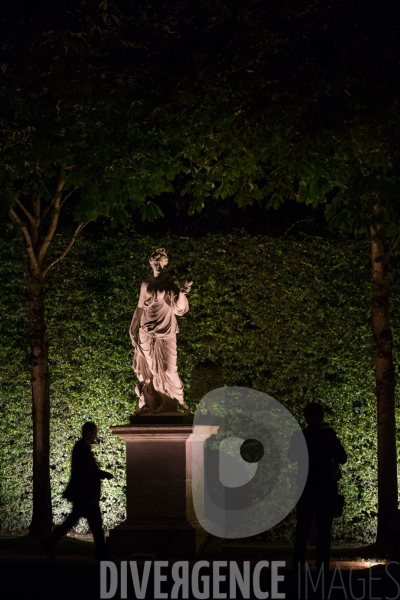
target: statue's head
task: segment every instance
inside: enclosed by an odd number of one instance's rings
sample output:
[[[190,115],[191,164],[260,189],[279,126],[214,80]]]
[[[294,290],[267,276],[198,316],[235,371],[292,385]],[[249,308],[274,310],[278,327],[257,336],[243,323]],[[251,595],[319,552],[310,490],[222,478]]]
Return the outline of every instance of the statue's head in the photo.
[[[150,265],[153,267],[154,264],[158,262],[162,269],[163,268],[168,264],[168,257],[166,253],[164,248],[159,248],[154,252],[152,253],[149,259]]]

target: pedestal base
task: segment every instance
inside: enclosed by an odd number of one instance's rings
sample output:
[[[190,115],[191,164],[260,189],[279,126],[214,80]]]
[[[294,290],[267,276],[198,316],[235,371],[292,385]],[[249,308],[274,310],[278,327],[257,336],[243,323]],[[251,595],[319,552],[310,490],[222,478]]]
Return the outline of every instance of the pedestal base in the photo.
[[[218,426],[207,426],[193,441],[193,415],[185,415],[181,413],[164,414],[132,417],[130,425],[114,427],[110,430],[126,442],[127,508],[127,520],[110,532],[107,542],[111,554],[128,556],[144,554],[173,558],[194,559],[201,554],[210,536],[208,532],[200,526],[193,506],[192,485],[201,491],[204,487],[204,466],[203,441],[216,432]],[[194,471],[192,467],[192,454],[196,457]]]
[[[139,415],[130,415],[130,425],[142,425],[147,424],[161,423],[165,425],[172,424],[186,424],[193,425],[194,414],[187,414],[180,412],[165,412],[157,414],[151,413],[143,413]]]

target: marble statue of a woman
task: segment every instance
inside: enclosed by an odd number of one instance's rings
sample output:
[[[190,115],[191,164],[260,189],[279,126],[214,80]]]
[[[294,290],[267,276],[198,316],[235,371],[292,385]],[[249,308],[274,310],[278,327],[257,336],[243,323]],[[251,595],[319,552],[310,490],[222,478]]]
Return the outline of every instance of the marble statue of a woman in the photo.
[[[168,258],[164,248],[158,248],[150,257],[149,261],[154,274],[142,283],[138,304],[133,316],[130,328],[130,336],[135,350],[134,355],[133,368],[138,378],[139,383],[135,391],[139,397],[139,408],[134,414],[146,413],[177,412],[178,403],[186,414],[190,412],[184,401],[182,382],[179,377],[177,367],[177,348],[176,335],[179,330],[175,314],[181,316],[187,312],[189,308],[187,297],[193,283],[188,281],[181,287],[174,277],[162,270],[168,263]]]

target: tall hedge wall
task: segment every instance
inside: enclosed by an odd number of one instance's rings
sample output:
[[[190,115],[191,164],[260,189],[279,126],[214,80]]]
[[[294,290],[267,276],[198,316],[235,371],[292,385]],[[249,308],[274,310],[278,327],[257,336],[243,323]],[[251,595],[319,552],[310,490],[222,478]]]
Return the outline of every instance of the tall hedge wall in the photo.
[[[126,423],[136,403],[132,353],[128,329],[137,300],[141,281],[150,274],[148,256],[155,247],[165,246],[170,258],[169,270],[182,282],[189,275],[194,281],[188,314],[179,319],[178,360],[188,402],[192,407],[207,390],[220,385],[250,386],[268,393],[284,404],[302,424],[302,408],[313,399],[326,405],[326,422],[335,428],[349,455],[348,465],[344,466],[341,487],[346,497],[345,516],[335,521],[335,535],[343,539],[372,540],[376,526],[376,411],[370,325],[370,267],[368,243],[346,239],[332,240],[302,236],[295,238],[274,238],[237,233],[194,239],[179,237],[145,238],[130,230],[109,232],[95,225],[80,238],[67,258],[50,273],[47,283],[47,319],[50,342],[51,382],[51,459],[54,520],[60,523],[70,508],[61,495],[68,479],[71,449],[85,420],[94,420],[100,425],[100,444],[94,449],[102,467],[115,473],[115,479],[103,485],[103,515],[107,529],[124,519],[124,444],[109,433],[108,426]],[[31,514],[31,406],[28,358],[25,259],[11,228],[3,223],[0,241],[1,252],[0,397],[0,526],[4,529],[27,528]],[[293,515],[266,535],[270,539],[289,539],[292,534]],[[395,272],[392,305],[394,331],[399,315],[398,286]],[[57,237],[59,249],[65,245],[66,233]]]

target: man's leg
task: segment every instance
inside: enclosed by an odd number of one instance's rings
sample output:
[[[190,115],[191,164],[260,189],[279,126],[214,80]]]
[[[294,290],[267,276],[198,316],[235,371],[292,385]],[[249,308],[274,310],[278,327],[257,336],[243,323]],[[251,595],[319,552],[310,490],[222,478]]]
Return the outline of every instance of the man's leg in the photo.
[[[50,548],[54,547],[61,537],[67,533],[78,521],[81,516],[81,511],[79,505],[74,503],[72,511],[68,516],[65,521],[54,530],[51,535],[44,540],[43,544],[46,548]]]
[[[319,570],[323,564],[325,570],[329,569],[331,538],[332,520],[333,522],[331,494],[330,491],[324,494],[321,494],[316,504],[316,518],[318,534],[318,544],[316,550],[317,567]]]
[[[311,529],[314,512],[314,503],[312,498],[309,494],[305,495],[303,494],[297,505],[296,514],[297,520],[294,546],[293,553],[293,568],[297,570],[300,564],[300,568],[304,567],[305,559],[306,544]]]
[[[86,507],[84,516],[87,518],[89,526],[92,532],[96,549],[95,553],[96,557],[102,559],[106,559],[108,554],[106,545],[104,537],[104,534],[100,509],[98,502],[95,505]]]

